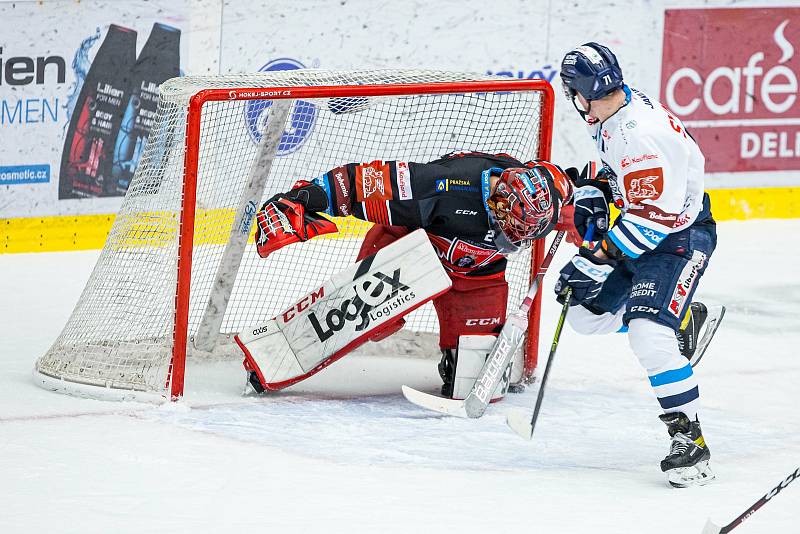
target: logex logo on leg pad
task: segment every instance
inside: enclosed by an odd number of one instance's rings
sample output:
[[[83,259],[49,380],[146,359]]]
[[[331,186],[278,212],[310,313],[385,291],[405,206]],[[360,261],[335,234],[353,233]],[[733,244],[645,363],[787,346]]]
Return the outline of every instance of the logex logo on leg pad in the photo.
[[[308,315],[308,319],[319,340],[324,342],[341,330],[349,323],[358,321],[354,328],[357,333],[366,330],[372,321],[384,320],[396,310],[415,298],[415,293],[405,284],[400,279],[401,269],[395,269],[392,274],[388,275],[379,271],[370,274],[368,278],[359,281],[352,287],[353,297],[343,300],[339,306],[328,311],[321,320],[314,311]]]

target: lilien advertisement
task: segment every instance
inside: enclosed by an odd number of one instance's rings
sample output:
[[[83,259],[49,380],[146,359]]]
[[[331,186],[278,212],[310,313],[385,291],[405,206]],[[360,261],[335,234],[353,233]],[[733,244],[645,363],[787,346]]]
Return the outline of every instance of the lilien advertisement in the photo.
[[[187,22],[179,1],[156,10],[152,4],[132,3],[106,3],[106,9],[88,10],[73,2],[17,2],[13,7],[0,2],[3,29],[0,36],[0,217],[115,212],[127,190],[153,123],[157,105],[159,84],[169,78],[181,75],[181,59],[187,54],[182,34]]]

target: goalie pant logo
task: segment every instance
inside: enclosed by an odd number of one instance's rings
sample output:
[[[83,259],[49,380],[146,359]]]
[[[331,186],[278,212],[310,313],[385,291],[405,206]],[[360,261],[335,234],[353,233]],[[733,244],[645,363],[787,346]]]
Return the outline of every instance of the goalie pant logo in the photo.
[[[409,287],[400,281],[400,269],[396,269],[391,276],[378,272],[372,273],[372,278],[357,284],[352,288],[356,295],[343,301],[338,308],[333,308],[325,314],[324,326],[315,313],[309,314],[309,320],[319,340],[323,342],[330,338],[337,332],[343,329],[348,322],[361,321],[353,328],[358,333],[368,328],[371,321],[389,317],[393,311],[415,298],[415,294]]]

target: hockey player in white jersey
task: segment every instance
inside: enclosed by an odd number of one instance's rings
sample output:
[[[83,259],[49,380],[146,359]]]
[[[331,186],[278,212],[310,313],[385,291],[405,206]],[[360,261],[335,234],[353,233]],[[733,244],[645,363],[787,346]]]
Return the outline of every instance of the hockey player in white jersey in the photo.
[[[575,225],[581,235],[593,224],[598,242],[594,249],[581,249],[561,271],[555,290],[562,302],[568,286],[572,288],[571,306],[568,321],[576,332],[595,335],[627,330],[630,346],[646,371],[664,414],[660,415],[671,437],[671,449],[660,465],[673,487],[708,484],[715,477],[707,465],[711,456],[698,422],[699,390],[690,362],[697,330],[705,318],[706,307],[691,300],[717,243],[715,223],[711,215],[709,197],[704,192],[704,156],[681,122],[653,98],[625,84],[616,57],[607,47],[589,42],[567,53],[562,63],[561,76],[566,95],[586,122],[600,154],[604,168],[596,175],[586,168],[578,182],[575,197]],[[609,202],[619,208],[621,215],[609,226]]]

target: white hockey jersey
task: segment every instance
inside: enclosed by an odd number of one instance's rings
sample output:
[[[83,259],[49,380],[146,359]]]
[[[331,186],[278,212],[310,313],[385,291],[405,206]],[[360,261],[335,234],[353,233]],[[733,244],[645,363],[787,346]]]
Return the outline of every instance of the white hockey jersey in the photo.
[[[628,103],[604,122],[589,125],[590,132],[597,144],[603,162],[616,176],[609,179],[615,205],[619,208],[622,214],[606,236],[628,257],[635,258],[655,248],[669,234],[685,229],[695,221],[702,208],[704,191],[704,157],[696,143],[687,133],[682,122],[659,103],[638,90],[624,86]]]

